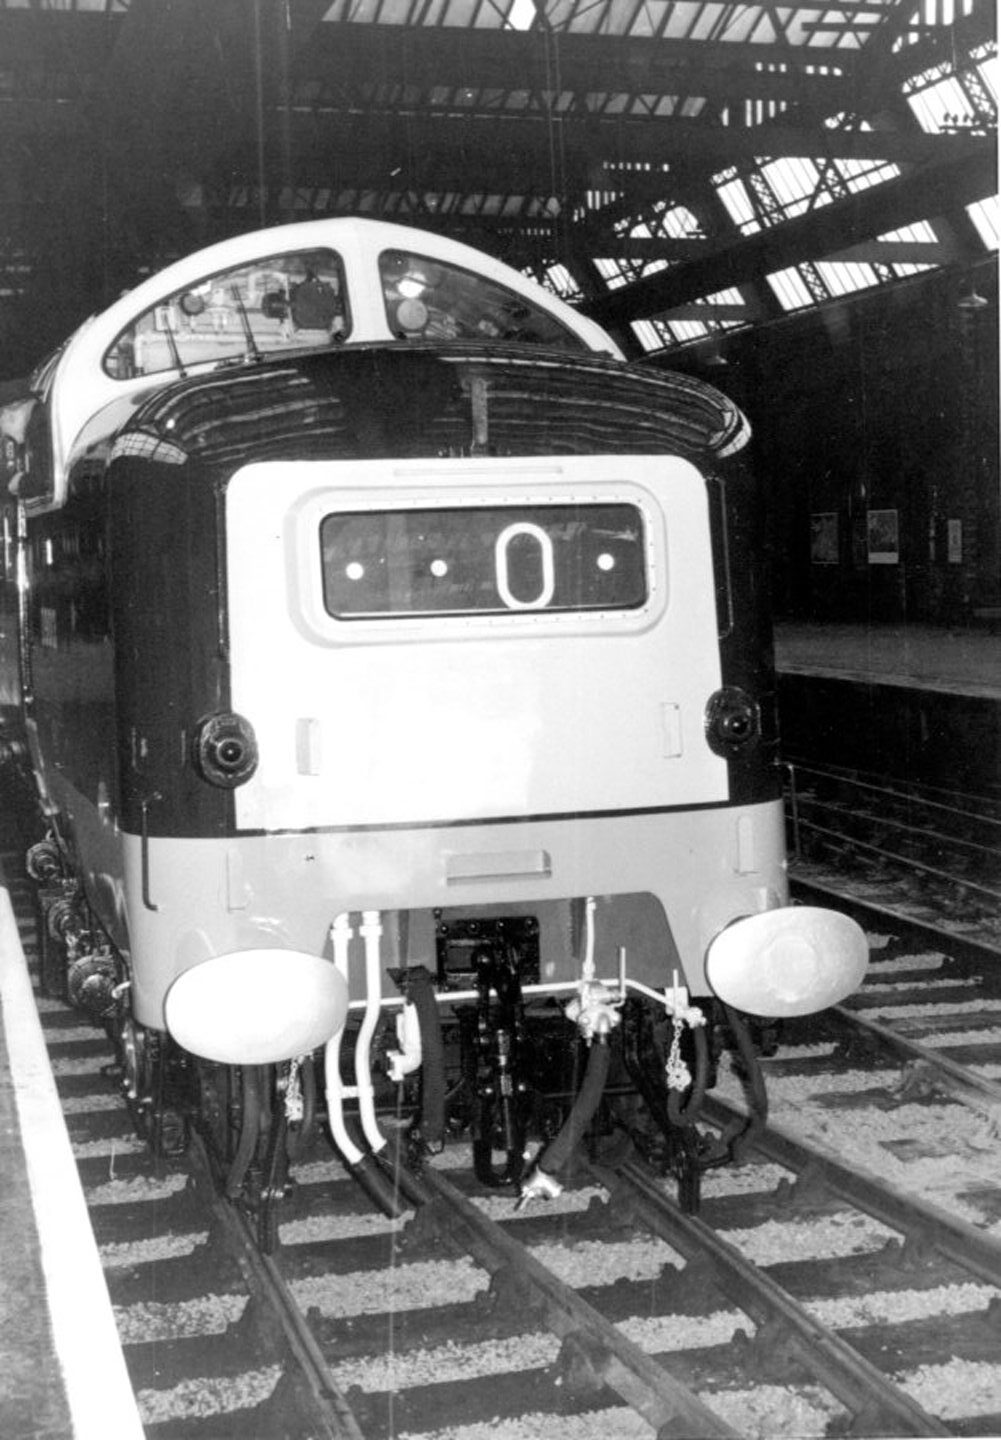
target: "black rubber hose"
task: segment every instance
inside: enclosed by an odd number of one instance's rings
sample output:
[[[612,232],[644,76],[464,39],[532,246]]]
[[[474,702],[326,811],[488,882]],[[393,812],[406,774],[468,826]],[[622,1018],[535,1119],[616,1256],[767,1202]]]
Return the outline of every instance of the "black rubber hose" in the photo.
[[[439,1009],[435,995],[432,977],[424,967],[416,967],[406,978],[406,995],[417,1011],[422,1049],[419,1128],[422,1141],[432,1151],[439,1151],[444,1145],[446,1081],[444,1047]]]
[[[610,1065],[610,1049],[604,1037],[599,1037],[590,1047],[584,1078],[573,1105],[560,1130],[538,1159],[538,1167],[549,1174],[555,1174],[565,1165],[578,1145],[597,1110],[604,1092]]]
[[[261,1131],[263,1110],[261,1092],[261,1078],[266,1075],[266,1067],[244,1066],[240,1071],[242,1079],[242,1101],[239,1136],[236,1151],[227,1174],[226,1193],[228,1198],[236,1198],[241,1192],[246,1175],[256,1150]]]
[[[401,1199],[400,1194],[389,1175],[372,1153],[362,1155],[357,1162],[349,1163],[347,1168],[369,1196],[389,1219],[399,1218],[407,1207]]]
[[[410,1170],[400,1155],[391,1147],[379,1152],[375,1156],[377,1162],[390,1180],[393,1186],[410,1206],[415,1208],[428,1203],[433,1199],[432,1193],[419,1175]]]
[[[721,1137],[728,1142],[733,1160],[739,1161],[744,1150],[756,1134],[764,1128],[768,1117],[768,1095],[759,1059],[747,1022],[741,1013],[722,1003],[722,1009],[744,1068],[742,1084],[748,1103],[749,1115],[739,1125],[733,1121],[736,1133],[728,1126]]]

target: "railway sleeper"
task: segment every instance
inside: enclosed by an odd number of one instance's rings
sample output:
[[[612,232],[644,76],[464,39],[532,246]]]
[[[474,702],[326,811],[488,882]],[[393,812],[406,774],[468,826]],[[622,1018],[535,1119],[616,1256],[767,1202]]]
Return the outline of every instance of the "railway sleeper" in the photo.
[[[942,1254],[931,1235],[918,1231],[912,1231],[902,1238],[892,1237],[887,1240],[880,1253],[885,1258],[891,1260],[897,1269],[913,1274],[936,1271],[942,1267]]]
[[[783,1177],[779,1180],[774,1192],[774,1200],[780,1207],[793,1209],[814,1208],[822,1210],[830,1210],[837,1203],[820,1167],[809,1163],[796,1178]]]
[[[495,1320],[516,1321],[522,1327],[544,1317],[546,1313],[545,1299],[529,1278],[513,1262],[502,1264],[493,1271],[487,1290],[477,1295],[474,1305],[482,1313]]]
[[[564,1335],[558,1355],[551,1368],[551,1373],[568,1401],[576,1407],[595,1405],[609,1394],[602,1372],[607,1365],[607,1354],[584,1330],[575,1330]]]
[[[911,1436],[916,1433],[935,1434],[944,1437],[954,1433],[944,1426],[940,1430],[919,1432],[909,1428],[906,1419],[874,1397],[852,1411],[850,1419],[843,1433],[859,1440],[874,1436],[897,1437]]]
[[[773,1316],[760,1323],[752,1337],[742,1328],[736,1331],[730,1344],[735,1358],[754,1376],[779,1385],[801,1384],[813,1378],[810,1368],[804,1361],[801,1344],[793,1329],[781,1317]]]
[[[254,1410],[251,1429],[245,1433],[266,1436],[325,1436],[359,1437],[362,1433],[353,1425],[348,1424],[343,1400],[335,1408],[336,1420],[332,1420],[329,1403],[320,1400],[310,1380],[291,1357],[285,1363],[276,1385],[267,1399]],[[357,1421],[354,1411],[350,1409],[351,1418]],[[337,1429],[330,1428],[337,1421]]]
[[[233,1345],[236,1352],[247,1357],[248,1363],[272,1361],[277,1347],[285,1342],[280,1318],[273,1307],[262,1294],[252,1290],[250,1297],[239,1318],[229,1324],[226,1331],[227,1338]],[[221,1226],[219,1233],[221,1243],[229,1243],[230,1232]]]

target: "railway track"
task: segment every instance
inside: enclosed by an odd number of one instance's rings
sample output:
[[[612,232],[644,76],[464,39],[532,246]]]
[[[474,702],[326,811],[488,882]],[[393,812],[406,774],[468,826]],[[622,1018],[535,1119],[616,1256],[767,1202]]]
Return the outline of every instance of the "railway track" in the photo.
[[[1001,797],[972,798],[959,792],[860,778],[849,772],[811,767],[815,796],[834,793],[831,813],[844,817],[823,827],[806,822],[808,858],[804,859],[799,799],[790,795],[789,815],[797,854],[790,871],[792,898],[845,910],[872,934],[882,933],[885,948],[876,968],[893,979],[871,982],[835,1012],[859,1048],[896,1055],[904,1067],[909,1089],[934,1088],[969,1105],[997,1124],[1001,1116],[1001,908],[968,907],[971,854],[976,856],[979,896],[1001,900]],[[892,855],[881,849],[875,867],[857,873],[857,867],[875,848],[866,841],[854,848],[873,818],[870,800],[890,799],[894,813],[879,820],[885,835],[887,824],[904,838]],[[861,806],[851,802],[859,793],[869,797]]]
[[[171,1165],[154,1162],[132,1133],[105,1037],[58,1001],[47,1000],[43,1016],[129,1366],[150,1440],[298,1437],[533,1437],[555,1428],[572,1439],[642,1435],[992,1434],[1001,1426],[1001,1373],[996,1363],[1001,1292],[1001,1212],[989,1111],[945,1095],[937,1078],[915,1088],[912,1065],[877,1032],[861,1043],[848,1008],[825,1014],[821,1031],[789,1035],[767,1065],[775,1121],[738,1168],[706,1173],[700,1217],[681,1216],[668,1182],[634,1163],[579,1164],[560,1198],[518,1211],[511,1195],[483,1195],[472,1176],[468,1147],[452,1144],[426,1171],[433,1203],[394,1222],[376,1215],[327,1150],[305,1157],[281,1216],[279,1252],[272,1262],[257,1255],[249,1223],[218,1198],[197,1153]],[[926,957],[877,960],[857,1003],[882,1017],[929,993],[970,993],[949,974],[938,992]],[[740,1101],[739,1076],[725,1070],[707,1112],[711,1125],[726,1127]],[[15,883],[27,950],[33,948],[28,890]],[[867,1151],[860,1137],[874,1114],[878,1121]],[[971,1054],[968,1038],[945,1050]]]
[[[930,931],[962,937],[972,950],[1001,950],[1001,795],[975,796],[812,763],[789,763],[786,797],[794,877],[800,889],[822,897],[850,897],[856,905]]]

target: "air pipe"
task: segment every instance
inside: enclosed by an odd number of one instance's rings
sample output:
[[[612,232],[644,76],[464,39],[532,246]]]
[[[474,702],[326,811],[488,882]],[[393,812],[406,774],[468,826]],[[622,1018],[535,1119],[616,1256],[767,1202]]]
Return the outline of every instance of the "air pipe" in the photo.
[[[617,1003],[609,990],[595,979],[594,952],[594,922],[595,900],[588,896],[585,909],[585,944],[577,998],[566,1007],[567,1017],[574,1020],[589,1046],[588,1060],[583,1081],[569,1113],[557,1135],[537,1157],[531,1172],[522,1188],[517,1208],[522,1208],[534,1198],[554,1198],[561,1193],[562,1186],[554,1176],[569,1160],[598,1110],[605,1088],[610,1065],[609,1033],[619,1021]],[[624,973],[624,953],[620,951],[620,971]]]
[[[359,932],[365,941],[366,1004],[354,1055],[355,1086],[345,1085],[341,1070],[342,1027],[327,1043],[325,1050],[325,1076],[328,1117],[332,1138],[350,1172],[389,1218],[398,1218],[406,1207],[400,1200],[401,1193],[411,1205],[423,1203],[428,1196],[415,1177],[383,1153],[388,1146],[376,1119],[370,1064],[371,1041],[381,1008],[381,968],[380,945],[382,928],[379,911],[365,911]],[[347,913],[336,916],[331,928],[334,964],[347,985],[349,981],[349,945],[354,934]],[[367,1150],[361,1149],[352,1138],[345,1123],[344,1100],[356,1098]]]
[[[356,1096],[356,1089],[345,1085],[341,1071],[340,1056],[343,1027],[327,1041],[325,1049],[325,1080],[328,1118],[332,1139],[350,1172],[370,1197],[389,1218],[396,1218],[403,1214],[404,1207],[384,1171],[373,1154],[362,1151],[349,1134],[344,1117],[344,1100]],[[347,985],[349,978],[348,948],[353,934],[347,914],[342,913],[335,918],[331,928],[334,964]]]
[[[355,1048],[354,1064],[359,1111],[363,1132],[370,1145],[373,1158],[390,1180],[391,1184],[415,1207],[432,1198],[419,1179],[408,1170],[394,1149],[390,1149],[377,1121],[371,1071],[371,1041],[381,1013],[382,997],[382,967],[381,944],[383,929],[379,910],[362,911],[362,922],[358,932],[364,940],[366,1004]]]

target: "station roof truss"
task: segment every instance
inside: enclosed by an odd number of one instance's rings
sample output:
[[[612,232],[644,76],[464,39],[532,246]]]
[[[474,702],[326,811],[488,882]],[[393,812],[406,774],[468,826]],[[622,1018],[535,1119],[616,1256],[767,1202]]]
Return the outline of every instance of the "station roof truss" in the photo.
[[[964,273],[997,251],[997,53],[994,0],[796,0],[788,5],[739,0],[212,0],[0,0],[0,314],[56,268],[64,291],[99,277],[106,301],[141,274],[205,242],[262,225],[339,214],[366,214],[447,232],[519,266],[614,330],[637,354],[666,351],[951,266]]]

